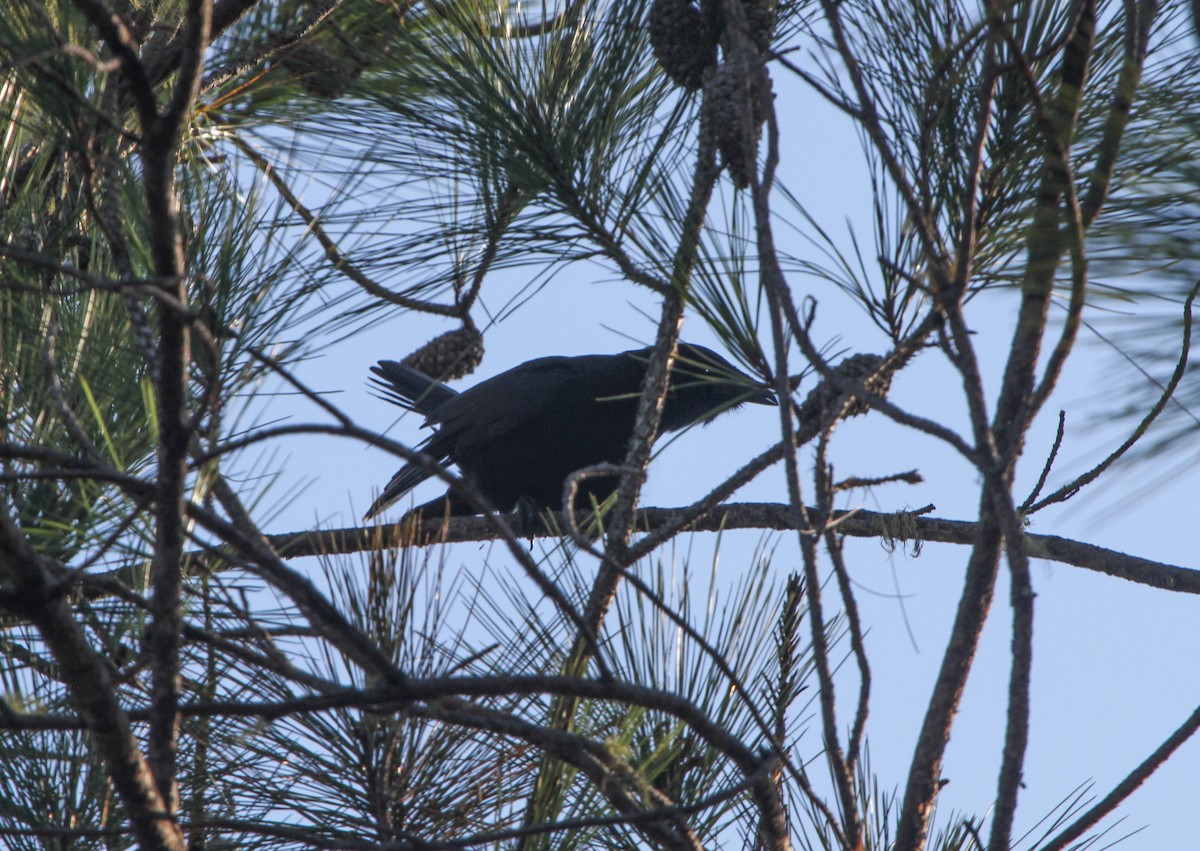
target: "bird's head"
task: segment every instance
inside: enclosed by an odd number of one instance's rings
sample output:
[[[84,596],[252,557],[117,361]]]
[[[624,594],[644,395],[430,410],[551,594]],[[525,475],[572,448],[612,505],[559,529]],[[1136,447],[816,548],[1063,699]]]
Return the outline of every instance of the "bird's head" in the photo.
[[[772,391],[760,381],[743,373],[716,352],[699,345],[680,343],[671,376],[663,413],[661,427],[663,431],[673,431],[685,428],[698,422],[707,423],[720,414],[748,402],[758,404],[777,405],[778,401]]]

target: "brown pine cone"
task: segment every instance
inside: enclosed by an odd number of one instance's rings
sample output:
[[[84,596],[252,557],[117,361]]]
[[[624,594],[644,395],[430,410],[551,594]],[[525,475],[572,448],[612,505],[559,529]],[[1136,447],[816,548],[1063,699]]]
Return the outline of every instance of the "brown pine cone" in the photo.
[[[770,48],[777,22],[778,13],[776,0],[743,0],[743,7],[747,22],[748,34],[762,56],[766,56]]]
[[[720,27],[717,5],[712,1],[701,9],[687,0],[654,0],[649,17],[650,41],[656,57],[667,76],[678,85],[690,90],[697,90],[702,86],[704,70],[716,64]]]
[[[350,59],[315,43],[309,42],[298,42],[280,56],[280,63],[295,75],[296,80],[305,91],[316,97],[331,99],[344,94],[351,82],[361,74],[362,67]]]
[[[400,361],[402,365],[410,367],[443,382],[460,378],[472,372],[481,363],[484,351],[482,334],[477,329],[464,327],[435,337],[420,348]]]
[[[744,63],[724,62],[707,76],[704,92],[704,116],[701,124],[717,134],[717,142],[722,161],[737,188],[743,189],[749,186],[750,178],[757,166],[757,145],[772,95],[770,79],[764,67],[760,65],[748,70]],[[741,102],[748,97],[750,101],[748,107]],[[752,125],[746,129],[746,120]]]
[[[807,396],[799,409],[798,416],[801,423],[817,428],[823,428],[829,425],[828,418],[841,412],[841,407],[849,397],[827,380],[822,380]],[[833,369],[834,373],[845,379],[865,383],[865,389],[885,398],[890,388],[891,373],[875,376],[876,372],[883,363],[883,358],[875,354],[859,353],[846,358]],[[863,402],[854,398],[847,407],[843,415],[847,418],[867,413],[871,408]]]

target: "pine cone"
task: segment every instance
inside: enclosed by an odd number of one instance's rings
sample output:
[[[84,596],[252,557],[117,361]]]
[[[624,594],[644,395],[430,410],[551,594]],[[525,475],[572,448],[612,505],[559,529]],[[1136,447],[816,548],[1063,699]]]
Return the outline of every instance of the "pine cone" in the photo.
[[[743,189],[749,186],[750,178],[757,166],[757,145],[772,94],[769,75],[761,64],[749,70],[743,63],[724,62],[706,77],[702,123],[702,133],[706,121],[709,131],[715,133],[722,161],[737,188]],[[750,102],[748,108],[742,102],[748,93]],[[747,128],[754,144],[747,145]],[[745,123],[748,118],[752,127],[746,128]]]
[[[865,389],[886,398],[891,382],[891,372],[871,378],[883,363],[883,358],[875,354],[860,353],[848,357],[832,370],[835,374],[845,379],[865,383]],[[808,395],[799,408],[798,417],[802,423],[820,427],[828,426],[827,418],[838,413],[847,396],[836,388],[831,381],[822,380]],[[869,406],[855,398],[845,412],[844,417],[856,416],[869,412]]]
[[[649,19],[650,41],[657,60],[669,78],[678,85],[691,91],[702,87],[704,70],[716,65],[720,26],[717,7],[712,1],[705,8],[697,7],[687,0],[653,0]]]
[[[415,369],[441,381],[450,381],[471,373],[481,363],[484,352],[482,333],[473,328],[464,327],[435,337],[419,349],[401,360],[401,364]]]
[[[362,66],[350,59],[313,42],[298,42],[280,57],[281,64],[296,75],[297,82],[312,96],[329,99],[336,98],[345,92],[351,82],[361,74]]]
[[[758,49],[761,56],[765,57],[769,50],[775,31],[778,15],[776,0],[743,0],[743,7],[746,18],[748,34]]]

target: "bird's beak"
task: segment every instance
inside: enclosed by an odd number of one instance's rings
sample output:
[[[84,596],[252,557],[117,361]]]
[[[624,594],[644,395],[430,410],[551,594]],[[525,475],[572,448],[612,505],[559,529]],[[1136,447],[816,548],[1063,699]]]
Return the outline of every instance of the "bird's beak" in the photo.
[[[755,385],[752,390],[746,401],[752,403],[773,406],[778,406],[779,402],[773,391],[768,387],[764,385]]]

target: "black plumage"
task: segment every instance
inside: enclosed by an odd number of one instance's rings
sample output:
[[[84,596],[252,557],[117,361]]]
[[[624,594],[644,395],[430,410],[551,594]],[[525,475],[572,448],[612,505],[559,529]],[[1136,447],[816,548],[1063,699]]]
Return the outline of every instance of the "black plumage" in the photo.
[[[641,387],[652,350],[648,348],[607,355],[538,358],[492,377],[460,393],[414,369],[386,360],[371,368],[374,383],[385,400],[425,415],[425,424],[437,428],[418,448],[443,463],[456,465],[466,479],[501,512],[518,506],[560,509],[564,482],[570,473],[595,464],[623,462],[633,428]],[[777,404],[775,397],[763,384],[743,374],[716,353],[704,347],[681,343],[669,383],[659,432],[677,431],[746,403]],[[432,474],[417,465],[407,464],[396,473],[366,514],[367,519],[378,514]],[[475,514],[475,510],[452,491],[416,509],[430,516],[451,515]],[[586,479],[580,486],[579,506],[588,506],[590,496],[602,501],[615,489],[616,477]]]

